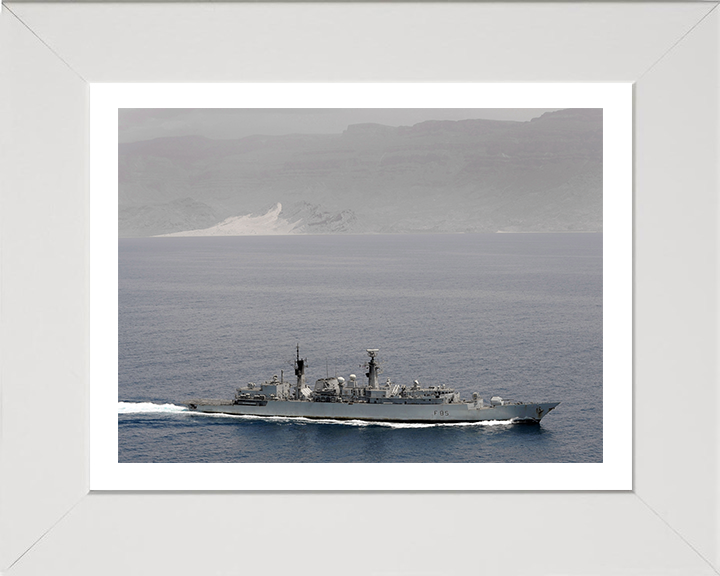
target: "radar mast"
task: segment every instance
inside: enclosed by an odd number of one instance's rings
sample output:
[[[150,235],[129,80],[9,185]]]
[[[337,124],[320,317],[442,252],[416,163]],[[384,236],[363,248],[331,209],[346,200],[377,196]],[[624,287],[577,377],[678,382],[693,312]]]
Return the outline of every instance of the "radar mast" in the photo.
[[[368,365],[368,372],[365,374],[368,379],[368,387],[371,389],[379,389],[378,380],[378,366],[376,361],[376,357],[379,351],[378,349],[368,349],[366,350],[370,358]]]
[[[301,391],[305,384],[305,367],[306,359],[301,359],[299,355],[299,344],[298,342],[297,347],[295,365],[295,374],[297,379],[296,383],[295,400],[301,400]]]

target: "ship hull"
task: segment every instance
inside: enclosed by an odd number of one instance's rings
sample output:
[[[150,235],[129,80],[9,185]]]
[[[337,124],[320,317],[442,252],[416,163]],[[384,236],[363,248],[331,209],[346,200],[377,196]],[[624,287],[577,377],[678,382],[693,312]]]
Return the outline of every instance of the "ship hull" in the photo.
[[[385,404],[298,401],[294,400],[274,400],[262,405],[240,405],[229,403],[209,403],[195,402],[188,404],[189,410],[205,413],[219,413],[235,415],[248,415],[266,417],[278,417],[343,420],[357,420],[381,422],[428,423],[451,423],[493,421],[510,421],[522,423],[537,423],[559,403],[530,403],[501,405],[478,407],[471,403],[458,403],[425,405],[389,403]]]

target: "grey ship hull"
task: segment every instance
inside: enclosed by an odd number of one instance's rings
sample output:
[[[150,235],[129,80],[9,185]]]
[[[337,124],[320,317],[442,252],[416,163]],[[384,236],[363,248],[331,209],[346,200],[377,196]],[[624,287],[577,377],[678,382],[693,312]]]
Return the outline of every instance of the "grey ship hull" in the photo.
[[[502,405],[480,406],[470,402],[466,402],[420,405],[416,404],[349,402],[323,402],[292,400],[271,400],[263,405],[240,405],[229,402],[199,400],[188,404],[189,410],[206,413],[217,413],[271,417],[300,417],[313,419],[358,420],[384,422],[425,423],[450,423],[492,421],[511,421],[527,423],[537,423],[550,411],[560,403],[515,403]]]

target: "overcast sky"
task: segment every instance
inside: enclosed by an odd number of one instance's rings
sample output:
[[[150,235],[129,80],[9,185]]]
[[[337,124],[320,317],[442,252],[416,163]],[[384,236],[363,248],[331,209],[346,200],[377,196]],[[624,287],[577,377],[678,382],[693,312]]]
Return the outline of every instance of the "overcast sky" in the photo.
[[[234,139],[252,135],[274,135],[298,133],[342,133],[348,125],[368,122],[396,126],[408,126],[428,120],[442,120],[485,119],[526,121],[539,116],[551,109],[407,109],[123,109],[119,110],[119,142],[127,142],[172,136],[199,135],[216,139]]]

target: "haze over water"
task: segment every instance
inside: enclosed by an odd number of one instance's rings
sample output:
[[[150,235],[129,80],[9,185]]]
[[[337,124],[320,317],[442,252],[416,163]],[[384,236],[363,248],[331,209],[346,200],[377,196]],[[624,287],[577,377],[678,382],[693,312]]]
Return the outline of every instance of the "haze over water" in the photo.
[[[602,234],[463,234],[457,235],[369,235],[119,239],[119,462],[602,462]],[[401,384],[448,385],[468,399],[475,390],[487,399],[494,395],[525,401],[562,401],[538,426],[506,425],[384,425],[200,415],[184,411],[182,402],[197,397],[232,398],[236,386],[281,375],[291,379],[296,343],[308,361],[307,379],[310,384],[327,374],[364,378],[365,349],[379,347],[383,378]]]

